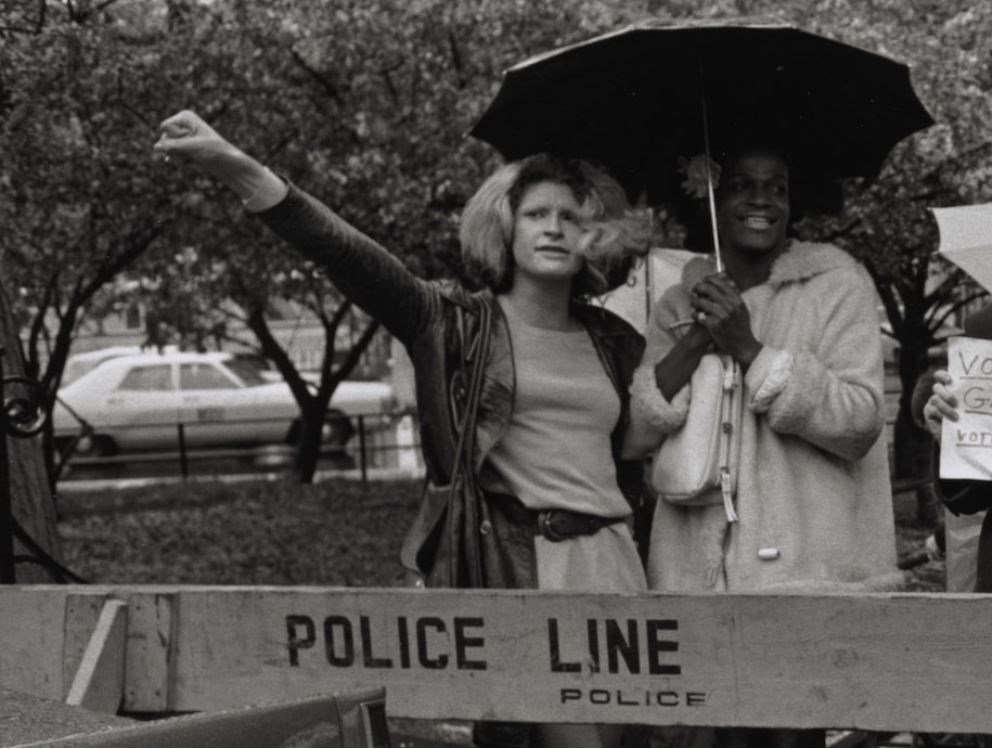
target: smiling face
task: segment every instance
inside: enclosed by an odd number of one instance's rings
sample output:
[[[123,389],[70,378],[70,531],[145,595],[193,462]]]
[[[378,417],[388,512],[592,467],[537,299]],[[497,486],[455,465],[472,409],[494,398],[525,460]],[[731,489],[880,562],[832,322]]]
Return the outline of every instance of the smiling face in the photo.
[[[540,181],[526,188],[522,194],[515,213],[512,246],[515,275],[523,274],[539,280],[570,280],[582,270],[584,257],[581,251],[581,241],[585,233],[581,224],[581,206],[571,188],[558,182]]]
[[[781,156],[767,150],[751,150],[743,153],[735,159],[721,177],[721,184],[716,196],[717,204],[717,218],[723,246],[727,249],[746,252],[763,253],[782,250],[785,246],[790,214],[790,201],[787,163]]]

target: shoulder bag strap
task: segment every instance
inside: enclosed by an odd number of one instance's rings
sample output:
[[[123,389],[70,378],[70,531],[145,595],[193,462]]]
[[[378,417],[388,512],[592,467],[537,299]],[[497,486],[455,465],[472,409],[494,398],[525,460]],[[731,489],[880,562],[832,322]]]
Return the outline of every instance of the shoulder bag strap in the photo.
[[[742,396],[742,374],[738,363],[729,356],[722,355],[723,373],[720,422],[720,451],[719,476],[721,492],[728,522],[737,522],[738,518],[734,505],[734,498],[736,491],[737,467],[741,424],[740,407]]]
[[[463,359],[464,367],[470,371],[464,412],[458,430],[458,440],[454,454],[449,501],[449,571],[451,582],[458,580],[458,566],[461,555],[454,509],[459,499],[464,499],[461,533],[463,540],[469,587],[481,587],[484,582],[478,540],[478,493],[474,491],[461,491],[462,483],[476,481],[473,463],[476,419],[481,392],[485,365],[491,334],[492,311],[488,303],[482,302],[479,308],[479,327],[472,341],[466,347],[463,313],[459,311],[459,334],[464,353]]]

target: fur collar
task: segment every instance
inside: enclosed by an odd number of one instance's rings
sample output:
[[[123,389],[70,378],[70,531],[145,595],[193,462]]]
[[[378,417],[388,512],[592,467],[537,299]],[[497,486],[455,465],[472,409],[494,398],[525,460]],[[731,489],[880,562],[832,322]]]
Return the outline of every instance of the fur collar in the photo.
[[[860,265],[849,254],[832,244],[797,241],[793,240],[783,254],[777,258],[773,265],[767,283],[775,289],[789,284],[803,281],[829,271],[841,269],[856,269]],[[691,260],[684,267],[682,275],[682,287],[688,290],[705,276],[713,272],[713,263],[712,256],[702,256]]]

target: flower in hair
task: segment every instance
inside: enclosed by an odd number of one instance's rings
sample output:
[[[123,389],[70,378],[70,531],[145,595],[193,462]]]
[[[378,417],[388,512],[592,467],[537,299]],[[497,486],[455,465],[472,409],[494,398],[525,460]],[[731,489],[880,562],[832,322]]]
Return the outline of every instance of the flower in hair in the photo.
[[[690,158],[679,158],[679,171],[687,177],[681,184],[684,192],[691,198],[705,198],[707,194],[707,181],[706,158],[705,154],[698,154]],[[718,187],[721,171],[720,165],[712,159],[709,159],[710,173],[714,190]]]

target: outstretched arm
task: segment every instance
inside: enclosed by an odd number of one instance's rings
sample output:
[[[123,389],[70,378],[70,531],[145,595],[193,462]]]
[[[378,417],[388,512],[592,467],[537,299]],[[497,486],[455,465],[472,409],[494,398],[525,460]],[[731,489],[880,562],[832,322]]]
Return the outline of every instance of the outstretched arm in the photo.
[[[160,138],[154,149],[169,159],[191,163],[235,192],[249,211],[256,213],[272,229],[327,272],[329,278],[342,293],[382,323],[401,341],[408,343],[417,332],[429,325],[440,304],[439,294],[432,286],[414,276],[388,251],[346,222],[324,204],[301,190],[289,185],[262,164],[229,142],[192,111],[183,111],[162,122]]]
[[[160,126],[160,137],[153,149],[164,156],[167,161],[174,159],[178,161],[191,163],[208,175],[219,181],[238,195],[249,210],[260,211],[270,208],[285,198],[289,188],[283,181],[266,167],[228,141],[196,114],[192,111],[184,110],[163,121]]]

